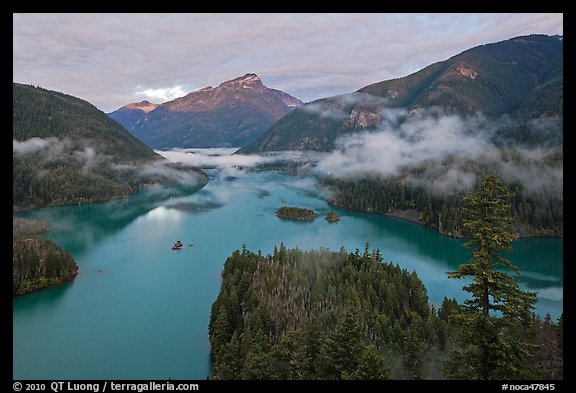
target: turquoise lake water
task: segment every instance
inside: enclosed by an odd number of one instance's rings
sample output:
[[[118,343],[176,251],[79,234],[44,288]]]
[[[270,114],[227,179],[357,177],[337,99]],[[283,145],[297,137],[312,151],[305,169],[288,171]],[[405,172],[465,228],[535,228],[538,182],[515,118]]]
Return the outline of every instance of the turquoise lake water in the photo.
[[[395,218],[338,210],[341,221],[331,225],[321,218],[311,222],[293,222],[277,218],[273,211],[284,205],[310,208],[323,217],[331,208],[314,185],[314,179],[271,172],[222,172],[212,169],[210,183],[200,191],[180,197],[165,197],[160,190],[141,192],[126,200],[87,205],[38,210],[26,215],[47,220],[53,229],[47,235],[75,256],[80,272],[72,283],[13,299],[13,379],[205,379],[210,372],[208,326],[211,305],[219,292],[221,271],[227,256],[244,244],[251,250],[268,253],[282,241],[286,246],[304,249],[325,247],[337,250],[343,246],[351,252],[356,248],[363,250],[366,242],[381,249],[384,259],[416,271],[426,286],[431,303],[437,306],[445,295],[463,301],[462,280],[447,280],[446,272],[471,258],[462,240],[445,237],[425,227]],[[513,243],[514,251],[507,256],[522,270],[521,287],[540,292],[537,312],[543,315],[548,312],[555,318],[563,311],[563,240],[555,238],[519,239]],[[181,251],[172,251],[170,247],[177,239],[185,243]]]

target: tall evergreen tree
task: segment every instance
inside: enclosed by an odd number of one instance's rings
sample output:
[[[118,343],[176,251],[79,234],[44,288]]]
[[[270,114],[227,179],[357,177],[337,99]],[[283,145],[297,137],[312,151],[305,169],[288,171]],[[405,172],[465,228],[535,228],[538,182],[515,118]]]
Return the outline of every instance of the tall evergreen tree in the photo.
[[[220,362],[214,365],[215,369],[213,371],[218,377],[220,379],[237,379],[241,372],[243,366],[241,361],[242,359],[241,349],[238,337],[236,333],[234,333],[230,341],[223,345],[223,349],[219,355],[222,359]]]
[[[470,233],[470,240],[464,245],[471,249],[472,259],[467,263],[461,264],[457,270],[448,273],[450,278],[471,280],[471,284],[466,285],[462,288],[471,295],[471,299],[465,300],[463,305],[452,313],[451,319],[459,328],[462,350],[451,353],[446,365],[446,373],[453,378],[466,379],[513,379],[532,377],[528,361],[532,356],[533,346],[524,341],[519,334],[529,323],[536,299],[536,293],[521,291],[515,278],[501,269],[507,269],[518,275],[520,271],[501,255],[501,251],[510,251],[513,238],[512,229],[512,220],[509,201],[512,196],[496,175],[488,175],[478,189],[463,198],[462,214],[464,219],[464,226]]]
[[[303,341],[305,354],[304,357],[304,375],[305,379],[313,379],[317,377],[318,373],[317,368],[318,358],[321,348],[323,338],[323,334],[321,325],[317,318],[315,318],[309,323],[304,331],[304,337]]]
[[[367,380],[385,380],[389,379],[389,369],[385,366],[383,357],[382,356],[374,345],[369,344],[364,347],[359,357],[359,363],[356,370],[351,375],[343,374],[344,379]]]
[[[337,330],[330,337],[324,349],[323,356],[323,361],[324,377],[328,379],[340,379],[344,376],[353,374],[359,364],[360,353],[364,347],[362,337],[362,333],[356,316],[348,311],[344,320]]]

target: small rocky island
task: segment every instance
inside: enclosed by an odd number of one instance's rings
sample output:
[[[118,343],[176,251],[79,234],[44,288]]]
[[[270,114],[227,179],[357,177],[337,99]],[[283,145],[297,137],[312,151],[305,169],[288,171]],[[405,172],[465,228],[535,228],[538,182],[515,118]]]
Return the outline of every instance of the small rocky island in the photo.
[[[276,210],[275,213],[278,217],[285,219],[309,221],[316,219],[318,217],[312,210],[303,208],[295,207],[289,207],[285,206]]]
[[[327,222],[332,223],[338,222],[340,219],[336,212],[332,211],[329,211],[326,216],[325,219]]]

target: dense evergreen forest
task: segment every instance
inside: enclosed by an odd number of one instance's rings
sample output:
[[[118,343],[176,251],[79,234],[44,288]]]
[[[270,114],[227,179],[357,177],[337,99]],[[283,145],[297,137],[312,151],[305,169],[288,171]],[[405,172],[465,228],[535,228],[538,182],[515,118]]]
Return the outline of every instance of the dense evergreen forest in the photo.
[[[439,164],[408,169],[394,177],[383,177],[374,174],[347,178],[325,177],[319,179],[319,184],[332,191],[330,203],[343,208],[373,213],[396,215],[431,227],[446,235],[453,236],[467,236],[460,213],[462,192],[449,190],[439,191],[434,182],[441,184],[442,178],[435,172],[436,166],[444,167],[443,171],[447,171],[449,167],[466,168],[463,176],[470,175],[480,178],[494,168],[489,162],[479,163],[472,162],[455,164],[447,161]],[[536,190],[527,187],[527,181],[544,182],[549,179],[538,177],[543,175],[535,170],[533,179],[528,179],[524,182],[509,180],[505,183],[513,194],[512,205],[513,231],[520,236],[563,236],[563,193],[561,185],[552,190],[542,187]],[[554,151],[541,164],[542,171],[562,171],[563,160],[561,151]],[[522,160],[518,157],[514,157],[514,152],[508,152],[510,161],[515,160],[522,169]]]
[[[449,321],[452,314],[461,307],[455,300],[445,298],[438,309],[429,303],[424,285],[415,272],[410,272],[391,262],[384,262],[379,249],[370,250],[367,243],[363,252],[331,251],[324,249],[308,251],[286,248],[281,244],[270,256],[252,252],[245,248],[235,251],[225,262],[219,296],[212,306],[209,330],[212,353],[213,379],[447,379],[444,365],[450,353],[461,349],[456,329]],[[563,317],[556,323],[548,317],[533,316],[522,335],[536,347],[534,358],[530,360],[531,378],[562,379],[562,355]]]
[[[415,272],[409,272],[392,263],[383,263],[379,250],[369,251],[367,244],[363,254],[357,250],[351,254],[342,248],[338,253],[327,250],[307,251],[286,249],[282,243],[271,255],[264,256],[247,250],[235,251],[227,260],[224,267],[221,292],[213,305],[209,329],[213,355],[213,378],[218,379],[368,379],[427,377],[440,377],[439,362],[445,349],[450,346],[447,316],[454,303],[447,300],[441,317],[430,309],[425,288]]]
[[[58,247],[54,242],[39,235],[47,229],[47,224],[36,220],[24,219],[13,217],[13,295],[23,295],[47,287],[57,285],[70,280],[76,276],[78,268],[72,256]]]
[[[28,85],[13,83],[13,138],[20,141],[32,138],[69,138],[72,143],[90,142],[90,146],[116,162],[125,161],[145,161],[159,156],[137,139],[111,118],[88,102],[66,94]]]

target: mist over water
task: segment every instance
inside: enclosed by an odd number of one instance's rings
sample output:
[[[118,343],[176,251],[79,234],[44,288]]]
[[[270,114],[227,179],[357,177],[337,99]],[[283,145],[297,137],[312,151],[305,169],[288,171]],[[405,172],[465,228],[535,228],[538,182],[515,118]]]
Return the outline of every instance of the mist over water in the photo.
[[[488,118],[479,112],[466,116],[446,112],[439,107],[421,108],[410,111],[400,108],[381,108],[386,100],[363,93],[355,93],[347,95],[332,97],[330,103],[320,102],[305,105],[303,110],[339,120],[351,121],[352,117],[345,109],[351,105],[359,105],[360,109],[354,109],[373,123],[369,130],[341,135],[336,139],[334,151],[328,152],[304,151],[277,151],[246,155],[233,153],[238,149],[177,149],[169,151],[156,151],[170,160],[196,166],[225,169],[234,168],[253,168],[279,162],[297,162],[310,164],[309,172],[318,176],[328,175],[341,178],[350,178],[374,175],[384,178],[401,177],[409,184],[426,187],[438,194],[468,193],[474,189],[483,174],[495,172],[507,183],[519,184],[530,194],[547,194],[562,199],[563,179],[562,119],[538,119],[522,124],[505,115],[496,119]],[[507,136],[512,130],[524,129],[525,136]],[[530,145],[529,138],[535,138],[539,141]],[[416,168],[418,175],[413,174]]]
[[[100,149],[94,147],[94,142],[87,140],[73,143],[69,138],[62,138],[50,137],[44,138],[34,137],[21,141],[13,139],[13,157],[30,157],[42,164],[57,162],[68,164],[75,164],[79,169],[81,174],[104,172],[110,171],[116,175],[125,175],[141,181],[156,182],[160,181],[164,184],[175,183],[192,187],[202,183],[201,177],[193,171],[181,169],[170,165],[170,160],[166,159],[150,160],[146,163],[135,164],[131,163],[117,163]]]
[[[72,283],[13,299],[13,357],[14,379],[205,379],[209,372],[208,324],[211,305],[219,292],[221,271],[227,257],[244,244],[251,250],[269,253],[282,242],[288,247],[307,249],[325,247],[336,250],[343,246],[349,251],[363,249],[366,242],[381,249],[384,260],[396,263],[410,271],[415,270],[426,286],[431,303],[438,307],[444,296],[463,300],[462,280],[447,280],[446,273],[470,258],[462,240],[445,237],[428,228],[394,218],[339,210],[340,222],[331,225],[322,218],[332,208],[326,203],[312,176],[294,176],[271,171],[263,172],[243,170],[231,165],[236,158],[232,156],[226,164],[209,171],[210,183],[199,191],[176,195],[158,190],[139,193],[126,200],[87,205],[42,209],[25,215],[48,220],[53,230],[47,235],[74,255],[80,268],[78,276]],[[524,289],[539,291],[538,312],[542,315],[549,311],[554,319],[563,311],[562,239],[544,239],[522,239],[514,242],[510,258],[522,271],[519,281]],[[310,208],[321,217],[308,223],[281,220],[273,214],[276,209],[284,205]],[[171,246],[178,239],[186,245],[179,251],[172,251]]]

